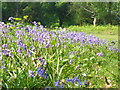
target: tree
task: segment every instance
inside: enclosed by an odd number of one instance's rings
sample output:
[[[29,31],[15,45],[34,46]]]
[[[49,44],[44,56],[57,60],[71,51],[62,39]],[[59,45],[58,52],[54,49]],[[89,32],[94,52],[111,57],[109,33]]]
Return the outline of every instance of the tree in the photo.
[[[120,3],[108,2],[3,2],[2,5],[2,15],[3,21],[7,21],[7,20],[10,16],[15,17],[22,17],[28,14],[29,18],[28,22],[37,21],[41,22],[42,25],[50,27],[52,25],[59,23],[60,28],[61,27],[65,25],[81,25],[92,24],[95,26],[101,24],[105,25],[107,24],[111,24],[116,25],[120,19],[119,11]]]
[[[69,19],[70,12],[69,14],[68,10],[69,12],[69,8],[71,4],[72,3],[66,2],[57,2],[56,5],[56,13],[58,17],[59,21],[59,25],[61,28],[63,24],[66,20],[67,22],[67,19]]]

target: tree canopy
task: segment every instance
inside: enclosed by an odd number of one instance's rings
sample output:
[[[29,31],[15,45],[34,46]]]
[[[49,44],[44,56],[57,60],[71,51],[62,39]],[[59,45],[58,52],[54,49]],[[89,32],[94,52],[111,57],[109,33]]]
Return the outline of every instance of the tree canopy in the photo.
[[[120,17],[120,12],[119,7],[120,9],[120,3],[112,2],[3,2],[2,5],[2,19],[5,23],[10,16],[15,17],[22,17],[26,15],[30,16],[29,17],[29,22],[36,21],[40,22],[42,25],[47,26],[58,26],[63,27],[61,26],[78,25],[82,25],[93,24],[94,26],[99,25],[105,25],[107,24],[116,25],[119,23]]]

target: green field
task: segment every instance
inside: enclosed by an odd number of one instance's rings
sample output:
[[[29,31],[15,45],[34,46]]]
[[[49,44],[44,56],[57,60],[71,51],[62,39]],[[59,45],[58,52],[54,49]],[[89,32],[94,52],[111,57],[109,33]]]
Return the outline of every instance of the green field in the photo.
[[[72,31],[79,31],[84,32],[88,34],[92,34],[102,39],[104,39],[112,41],[113,40],[118,41],[118,26],[113,26],[109,25],[105,26],[97,26],[95,27],[91,25],[92,26],[71,26],[66,28],[69,29]]]

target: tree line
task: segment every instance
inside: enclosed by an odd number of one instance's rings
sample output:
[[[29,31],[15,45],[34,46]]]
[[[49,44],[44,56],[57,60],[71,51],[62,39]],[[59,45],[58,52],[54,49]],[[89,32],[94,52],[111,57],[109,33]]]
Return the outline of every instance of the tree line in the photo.
[[[42,25],[47,26],[58,26],[63,27],[61,26],[78,25],[91,25],[91,24],[95,26],[98,25],[108,25],[106,24],[116,25],[119,23],[120,17],[120,3],[116,2],[3,2],[2,5],[2,20],[5,22],[7,22],[9,17],[22,17],[26,15],[29,15],[28,22],[31,22],[36,21],[41,23]]]

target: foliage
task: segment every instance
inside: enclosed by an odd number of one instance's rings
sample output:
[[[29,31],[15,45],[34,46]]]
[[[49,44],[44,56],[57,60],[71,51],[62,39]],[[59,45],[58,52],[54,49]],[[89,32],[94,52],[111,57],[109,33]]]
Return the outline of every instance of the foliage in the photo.
[[[110,24],[113,25],[117,25],[120,19],[119,13],[119,9],[120,3],[114,2],[31,2],[3,2],[2,7],[3,21],[6,22],[8,17],[12,17],[11,16],[18,18],[18,17],[22,17],[26,15],[28,15],[29,16],[28,21],[30,22],[34,21],[38,21],[42,23],[41,24],[47,27],[51,27],[54,24],[59,23],[58,27],[59,26],[62,27],[66,26],[75,25],[80,25],[80,26],[88,24],[93,25],[91,24],[102,25]]]

